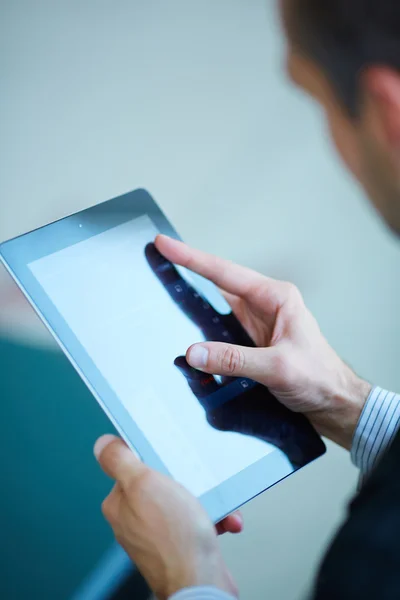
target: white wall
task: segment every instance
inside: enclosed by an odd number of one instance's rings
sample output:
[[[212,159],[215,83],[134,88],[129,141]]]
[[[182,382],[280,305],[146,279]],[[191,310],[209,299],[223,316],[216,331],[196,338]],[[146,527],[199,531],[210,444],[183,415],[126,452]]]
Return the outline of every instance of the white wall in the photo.
[[[400,349],[400,320],[396,305],[399,289],[398,255],[394,244],[332,156],[317,109],[287,84],[284,78],[281,35],[275,19],[273,0],[129,0],[58,0],[14,0],[0,4],[0,38],[2,90],[0,97],[0,239],[6,238],[142,185],[150,190],[188,241],[278,277],[291,279],[299,285],[331,342],[356,369],[379,384],[400,388],[400,375],[395,363]],[[223,550],[246,599],[297,600],[303,596],[326,544],[338,522],[357,476],[345,453],[331,446],[326,457],[262,496],[245,508],[246,532],[240,538],[224,538]]]

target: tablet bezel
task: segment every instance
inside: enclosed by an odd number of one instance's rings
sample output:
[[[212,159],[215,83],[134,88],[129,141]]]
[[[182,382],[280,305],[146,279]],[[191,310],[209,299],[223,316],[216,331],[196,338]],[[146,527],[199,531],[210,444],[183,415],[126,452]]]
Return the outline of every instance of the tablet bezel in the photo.
[[[163,473],[170,475],[168,470],[125,408],[30,270],[28,265],[34,261],[80,242],[139,217],[147,214],[160,232],[175,238],[181,239],[147,190],[140,189],[112,199],[74,214],[8,241],[0,244],[0,258],[9,272],[90,390],[117,430],[130,447],[138,452],[145,463]],[[266,456],[200,497],[201,502],[214,522],[218,521],[297,470],[289,462],[280,450],[275,450]],[[321,451],[314,459],[324,454],[325,448],[321,441]]]

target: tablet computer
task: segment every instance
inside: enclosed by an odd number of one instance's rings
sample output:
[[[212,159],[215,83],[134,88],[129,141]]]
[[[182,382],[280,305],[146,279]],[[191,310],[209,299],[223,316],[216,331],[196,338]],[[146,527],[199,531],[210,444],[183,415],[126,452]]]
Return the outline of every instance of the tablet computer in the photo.
[[[207,340],[254,345],[214,285],[201,277],[171,263],[158,253],[153,242],[158,233],[180,238],[151,196],[144,190],[136,190],[50,224],[0,245],[0,255],[2,261],[123,438],[149,466],[173,477],[199,498],[215,523],[263,491],[325,453],[325,445],[307,420],[283,407],[265,387],[245,378],[212,377],[190,368],[185,359],[186,349],[195,342]]]

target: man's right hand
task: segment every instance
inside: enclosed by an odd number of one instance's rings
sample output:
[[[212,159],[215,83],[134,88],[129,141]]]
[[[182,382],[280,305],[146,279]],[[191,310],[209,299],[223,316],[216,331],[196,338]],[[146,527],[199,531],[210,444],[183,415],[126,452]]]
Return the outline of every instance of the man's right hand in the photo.
[[[363,407],[371,389],[370,384],[359,378],[339,357],[324,338],[316,321],[305,305],[298,289],[292,284],[271,279],[251,270],[191,248],[182,243],[165,236],[157,236],[156,247],[168,260],[191,270],[212,281],[221,289],[231,306],[234,313],[256,343],[257,348],[243,347],[217,342],[206,342],[194,345],[188,350],[186,358],[191,366],[210,374],[251,378],[268,387],[277,399],[293,411],[302,413],[307,416],[318,432],[350,450],[353,435]]]

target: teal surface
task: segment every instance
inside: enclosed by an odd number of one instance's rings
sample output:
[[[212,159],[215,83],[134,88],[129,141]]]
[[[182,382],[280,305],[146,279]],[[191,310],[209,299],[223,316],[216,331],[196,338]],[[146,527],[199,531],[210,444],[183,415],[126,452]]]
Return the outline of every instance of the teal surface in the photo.
[[[112,426],[65,357],[61,353],[21,346],[0,338],[0,419],[1,425],[0,448],[1,463],[0,526],[0,597],[4,600],[63,600],[69,597],[113,542],[112,534],[102,517],[100,505],[112,484],[101,472],[93,456],[92,449],[95,439],[102,433],[113,432]]]

